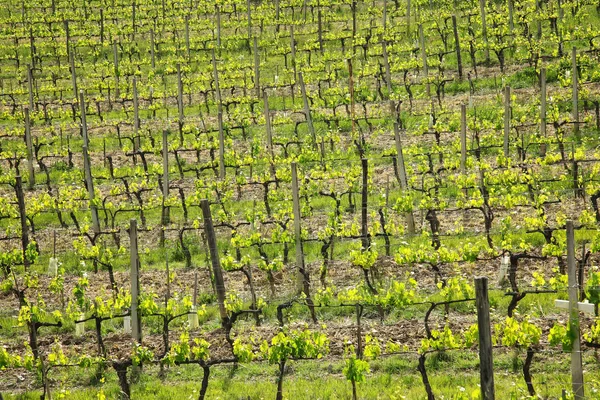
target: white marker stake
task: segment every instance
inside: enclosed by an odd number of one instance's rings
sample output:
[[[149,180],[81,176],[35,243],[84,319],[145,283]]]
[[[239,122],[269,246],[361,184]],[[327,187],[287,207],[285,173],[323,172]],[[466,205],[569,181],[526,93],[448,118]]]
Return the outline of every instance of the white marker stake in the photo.
[[[510,264],[510,257],[507,253],[502,257],[501,261],[500,270],[498,274],[498,284],[501,285],[505,280],[508,273],[508,271]]]
[[[188,315],[188,321],[190,330],[194,330],[199,328],[199,323],[197,311],[196,306],[192,306],[192,307]]]
[[[83,322],[76,322],[75,327],[75,335],[78,336],[83,336],[85,332],[85,323]],[[85,319],[85,314],[83,313],[81,313],[79,317],[79,320],[81,320]]]
[[[129,316],[125,316],[123,319],[123,330],[125,334],[131,334],[132,329],[131,328],[131,317]]]
[[[58,266],[58,262],[57,258],[53,257],[52,256],[49,260],[48,269],[48,275],[52,276],[56,276],[57,274]]]
[[[587,314],[591,316],[595,316],[595,305],[586,301],[584,302],[579,302],[577,303],[577,307],[578,311]],[[569,308],[569,301],[567,300],[555,300],[555,307],[568,310]]]

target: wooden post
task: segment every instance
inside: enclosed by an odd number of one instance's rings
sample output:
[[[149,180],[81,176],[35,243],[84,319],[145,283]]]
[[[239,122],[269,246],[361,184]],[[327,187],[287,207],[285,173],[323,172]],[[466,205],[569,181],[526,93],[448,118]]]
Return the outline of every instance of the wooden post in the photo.
[[[535,2],[536,6],[536,22],[537,28],[536,37],[539,41],[540,40],[542,36],[542,20],[540,16],[542,12],[541,5],[541,0],[540,1],[536,0]]]
[[[70,37],[69,24],[68,20],[64,20],[63,23],[64,23],[65,37],[65,43],[67,56],[69,59],[70,61]]]
[[[79,93],[79,100],[80,110],[81,124],[83,144],[84,146],[89,147],[89,141],[87,129],[86,114],[86,107],[84,95],[84,91],[82,89]]]
[[[168,154],[168,131],[163,129],[162,138],[162,145],[163,167],[163,195],[164,197],[168,196],[169,190],[169,164],[168,159],[169,161]]]
[[[370,239],[368,236],[368,159],[362,157],[361,161],[362,171],[362,188],[361,211],[361,233],[362,251],[367,251],[370,246]]]
[[[187,60],[189,61],[191,56],[190,43],[189,23],[189,14],[185,14],[185,34],[186,54]]]
[[[463,71],[461,53],[460,46],[460,42],[458,32],[457,21],[455,13],[452,17],[453,30],[455,43],[455,48],[457,59],[459,78],[461,81],[463,78]]]
[[[323,39],[322,18],[322,12],[320,4],[318,4],[318,16],[317,14],[318,22],[318,36],[319,48],[322,56],[324,53]]]
[[[579,287],[578,289],[575,253],[575,242],[573,224],[572,220],[566,220],[566,227],[567,251],[568,285],[569,309],[570,313],[569,322],[570,329],[573,340],[571,359],[572,390],[576,399],[584,399],[584,382],[582,366],[582,356],[580,342],[579,311],[578,304],[579,294],[578,296]]]
[[[410,36],[411,26],[411,0],[407,0],[406,13],[406,30],[407,36]]]
[[[215,98],[217,105],[218,113],[219,145],[219,179],[224,179],[226,173],[225,169],[224,152],[224,142],[223,121],[222,104],[219,83],[218,71],[216,61],[214,49],[213,48],[212,53],[213,77],[215,85]]]
[[[303,4],[302,8],[303,18],[305,25],[307,22],[307,0],[303,0]],[[313,21],[314,23],[314,19],[313,17]]]
[[[194,271],[194,283],[193,302],[193,306],[195,307],[197,303],[198,289],[198,275],[197,271]]]
[[[86,184],[88,191],[89,198],[90,204],[90,208],[92,219],[92,227],[95,234],[100,232],[99,220],[97,208],[95,204],[95,195],[91,170],[88,151],[88,147],[84,145],[82,149],[83,151],[84,165],[84,169]]]
[[[137,31],[136,18],[136,1],[134,0],[132,2],[132,41],[135,41],[135,35]]]
[[[461,131],[460,135],[461,153],[460,169],[462,174],[466,174],[466,170],[467,148],[466,138],[467,124],[466,105],[461,103]]]
[[[409,190],[408,186],[407,177],[404,160],[398,120],[397,117],[394,122],[394,132],[395,142],[397,154],[397,166],[398,170],[397,176],[399,177],[399,181],[401,188],[403,192],[407,192]],[[414,217],[411,211],[406,214],[406,218],[408,231],[411,235],[415,233],[415,228]],[[391,108],[395,109],[393,101],[389,101],[391,102]]]
[[[250,52],[250,45],[252,37],[252,28],[251,9],[251,5],[250,0],[246,0],[247,12],[247,39],[248,49]]]
[[[507,0],[508,5],[509,29],[510,34],[512,34],[514,29],[514,0]]]
[[[356,338],[357,342],[356,355],[358,359],[362,359],[363,357],[362,331],[361,323],[361,319],[363,311],[363,307],[360,303],[355,305],[356,315]]]
[[[579,288],[584,288],[585,278],[585,270],[587,262],[586,259],[586,253],[587,255],[586,246],[587,242],[588,241],[584,240],[581,247],[581,260],[577,262],[577,282]],[[580,290],[578,294],[579,301],[583,301],[586,297],[585,290]],[[593,303],[592,305],[595,310],[595,306]],[[584,196],[582,192],[581,197]],[[595,311],[593,315],[595,316]],[[581,307],[578,308],[581,310]],[[583,170],[582,173],[583,176]]]
[[[165,262],[166,282],[166,283],[165,305],[168,305],[168,301],[171,297],[170,283],[170,275],[168,251],[165,251]]]
[[[77,100],[78,96],[78,90],[77,85],[76,74],[73,51],[70,50],[69,36],[68,32],[68,24],[66,21],[65,24],[67,35],[67,43],[69,62],[71,73],[71,77],[73,90],[75,99]]]
[[[220,51],[221,43],[221,17],[219,5],[215,5],[216,23],[217,36],[216,39],[217,43],[217,47]]]
[[[254,86],[256,93],[257,98],[260,98],[260,65],[258,49],[257,37],[254,37],[253,43],[254,61]]]
[[[387,98],[390,99],[392,94],[391,73],[387,49],[387,43],[385,39],[386,38],[382,39],[382,52],[385,70],[385,74],[386,86],[388,90],[388,93]]]
[[[299,189],[297,173],[297,166],[295,162],[291,162],[292,182],[292,192],[293,202],[294,224],[295,240],[296,250],[296,263],[298,267],[299,274],[298,275],[298,287],[297,291],[299,294],[302,290],[303,281],[304,277],[300,271],[304,270],[304,259],[302,242],[301,231],[301,216],[299,196]]]
[[[223,115],[221,110],[219,110],[218,115],[218,124],[219,138],[218,136],[219,144],[219,179],[221,180],[225,179],[226,172],[225,168],[225,164],[224,151],[225,151],[224,144],[224,138],[223,119]]]
[[[33,189],[35,182],[35,176],[33,162],[33,147],[31,133],[31,128],[29,108],[24,106],[25,126],[25,139],[27,150],[27,157],[29,177],[28,182],[28,188]]]
[[[29,68],[35,68],[35,61],[36,57],[35,52],[35,38],[33,34],[33,29],[31,26],[29,30],[30,46],[30,53],[31,67]]]
[[[485,59],[486,64],[489,64],[490,60],[488,41],[487,31],[486,16],[485,6],[486,0],[479,0],[482,26],[482,31],[485,47],[484,49]]]
[[[218,71],[216,63],[215,53],[213,48],[212,53],[213,77],[215,85],[215,98],[217,105],[219,111],[221,111],[222,107],[221,97],[219,83]]]
[[[104,43],[104,15],[103,8],[100,8],[99,13],[100,11],[100,39],[102,46]]]
[[[178,121],[181,129],[184,119],[183,93],[183,86],[181,70],[181,66],[178,62],[177,67],[178,90],[177,104],[178,106]]]
[[[572,113],[574,124],[574,132],[577,137],[579,136],[579,121],[578,100],[579,102],[578,93],[578,81],[577,58],[577,51],[575,47],[573,47],[572,52],[572,87],[573,109]]]
[[[114,65],[115,83],[115,97],[117,101],[120,96],[119,81],[119,62],[118,55],[117,42],[113,40],[113,61]]]
[[[505,97],[504,101],[505,105],[504,116],[504,143],[503,147],[504,151],[504,155],[507,159],[510,155],[509,150],[509,144],[511,124],[511,91],[510,86],[506,86],[504,91]]]
[[[425,86],[426,90],[427,97],[430,97],[431,93],[430,92],[430,84],[428,81],[428,74],[427,55],[425,47],[425,41],[422,24],[420,24],[418,30],[419,28],[419,33],[420,47],[423,66],[423,70],[424,78],[427,81]]]
[[[161,244],[164,245],[165,235],[164,229],[170,222],[170,208],[164,204],[169,195],[169,168],[168,145],[168,131],[163,129],[162,136],[162,148],[163,164],[162,191],[163,195],[162,206],[162,222],[163,228],[161,238]]]
[[[493,358],[491,332],[489,309],[488,286],[488,281],[487,277],[479,277],[475,279],[476,303],[478,324],[479,340],[480,374],[481,400],[494,400],[495,396],[494,386],[493,365]]]
[[[27,250],[29,246],[29,228],[27,222],[25,203],[22,184],[22,179],[20,175],[15,176],[15,193],[17,198],[17,202],[22,232],[21,233],[21,237],[23,260],[23,264],[26,272],[29,268],[30,264],[30,260],[27,256]]]
[[[276,28],[276,32],[279,32],[280,26],[280,22],[279,24],[280,18],[280,2],[279,0],[275,0],[275,12]]]
[[[106,137],[103,137],[103,159],[104,163],[103,164],[106,169],[108,162],[108,161],[106,157]]]
[[[272,136],[272,130],[270,112],[268,100],[268,96],[266,90],[263,93],[264,107],[264,111],[266,127],[267,140],[268,150],[272,160],[274,159],[273,149]]]
[[[154,101],[154,90],[152,86],[150,86],[149,89],[149,100],[148,98],[149,103],[149,107],[147,107],[148,114],[147,118],[150,119],[155,119],[156,117],[156,111],[153,107]]]
[[[562,7],[563,0],[557,0],[558,17],[558,21],[556,21],[560,24],[562,24],[562,21],[564,17],[564,11]]]
[[[140,148],[140,143],[139,130],[140,126],[139,111],[139,105],[137,85],[137,77],[133,76],[133,95],[134,117],[134,152],[138,152]]]
[[[299,71],[298,75],[298,79],[301,87],[303,102],[304,111],[306,119],[313,144],[314,148],[317,149],[317,144],[316,135],[313,123],[311,116],[310,111],[307,95],[306,93],[306,89],[303,78],[303,73]]]
[[[30,66],[28,66],[28,86],[29,102],[29,106],[30,110],[34,111],[34,104],[33,75],[33,68]]]
[[[356,37],[358,29],[357,20],[357,1],[355,0],[351,0],[352,21],[352,49],[353,49],[352,53],[354,54],[355,44]]]
[[[405,167],[401,140],[400,135],[399,122],[398,124],[397,116],[395,116],[394,125],[394,136],[396,149],[397,153],[398,163],[398,172],[399,182],[403,191],[407,190],[408,186],[407,181],[407,177]],[[395,111],[394,101],[390,99],[390,107]]]
[[[348,58],[347,60],[349,80],[350,107],[351,117],[351,129],[352,137],[355,137],[356,120],[355,113],[355,108],[354,85],[354,81],[352,59]],[[362,146],[364,143],[364,137],[361,130],[361,138],[360,145]]]
[[[211,215],[210,205],[207,199],[201,199],[201,205],[204,222],[204,227],[209,247],[214,278],[215,282],[215,286],[217,293],[217,297],[222,325],[223,327],[227,324],[229,319],[224,304],[226,292],[217,246],[216,238]]]
[[[150,32],[150,44],[151,62],[151,66],[154,71],[155,67],[155,34],[153,29],[151,29]]]
[[[138,301],[138,297],[140,292],[139,275],[138,241],[137,226],[137,219],[131,219],[130,222],[129,234],[130,240],[130,271],[131,293],[131,315],[132,337],[137,343],[141,343],[142,339],[141,320],[138,311],[139,302]]]
[[[579,165],[575,159],[573,159],[572,162],[572,177],[574,193],[575,198],[582,197],[582,191],[580,187],[578,177],[579,173],[578,168],[579,170]],[[572,152],[574,153],[573,149]]]
[[[89,141],[87,130],[86,113],[85,108],[86,110],[85,100],[83,90],[80,90],[80,96],[81,122],[83,141],[83,150],[84,174],[89,197],[92,222],[92,227],[95,234],[100,233],[100,228],[97,207],[95,203],[95,194],[91,169],[91,164],[88,151]]]
[[[290,31],[290,35],[291,57],[291,62],[293,70],[294,82],[298,79],[298,76],[296,64],[296,50],[294,32],[294,25],[290,25],[289,27]]]
[[[547,117],[546,115],[547,101],[546,68],[540,68],[540,87],[541,91],[540,98],[541,102],[540,109],[540,136],[542,139],[546,139]],[[544,157],[546,153],[546,143],[540,143],[540,151],[539,149],[540,156]]]

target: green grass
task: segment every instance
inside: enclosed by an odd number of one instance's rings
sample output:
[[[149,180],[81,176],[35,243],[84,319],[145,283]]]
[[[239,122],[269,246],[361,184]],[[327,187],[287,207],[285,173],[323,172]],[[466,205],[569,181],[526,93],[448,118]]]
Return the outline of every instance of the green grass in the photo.
[[[351,385],[344,377],[342,371],[344,365],[342,361],[293,361],[288,364],[283,386],[285,399],[351,399]],[[360,399],[421,399],[426,397],[420,374],[416,371],[417,357],[391,356],[372,361],[365,381],[357,386]],[[275,397],[277,368],[263,363],[239,364],[235,370],[230,366],[212,367],[207,399],[269,399]],[[479,391],[478,362],[477,353],[472,351],[449,352],[443,357],[429,356],[426,365],[433,392],[439,398],[468,400]],[[164,380],[158,379],[158,367],[146,366],[139,382],[132,385],[132,398],[137,399],[149,398],[158,399],[182,399],[197,398],[203,371],[199,367],[189,365],[167,370]],[[51,372],[53,398],[59,398],[62,388],[60,382],[66,376],[79,382],[77,386],[69,388],[67,398],[76,400],[95,398],[101,389],[108,398],[115,398],[119,391],[114,372],[110,368],[104,372],[105,383],[90,385],[94,375],[94,369],[67,368]],[[543,354],[535,356],[532,368],[533,383],[539,395],[545,398],[559,398],[562,390],[570,387],[568,355],[547,356]],[[521,353],[495,351],[495,386],[497,398],[508,399],[526,399],[527,392],[520,370],[513,372],[516,354],[518,366],[525,356]],[[586,394],[593,397],[597,392],[599,383],[594,374],[598,372],[597,365],[587,371]],[[37,399],[40,392],[36,390],[22,395],[5,394],[5,399]]]

